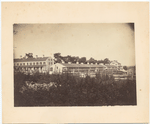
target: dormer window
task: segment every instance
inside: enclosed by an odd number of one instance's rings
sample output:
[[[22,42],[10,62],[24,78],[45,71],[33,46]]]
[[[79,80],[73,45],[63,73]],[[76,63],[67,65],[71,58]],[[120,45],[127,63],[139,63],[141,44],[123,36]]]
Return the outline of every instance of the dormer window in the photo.
[[[42,65],[42,62],[39,63]]]

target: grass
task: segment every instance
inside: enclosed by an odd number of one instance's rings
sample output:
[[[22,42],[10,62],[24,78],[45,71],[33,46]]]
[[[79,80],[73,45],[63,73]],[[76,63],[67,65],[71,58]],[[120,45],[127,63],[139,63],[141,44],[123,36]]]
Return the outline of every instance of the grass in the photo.
[[[40,75],[42,74],[37,73],[33,75],[26,75],[22,73],[19,72],[14,74],[14,104],[16,107],[23,106],[93,106],[126,105],[136,105],[136,82],[135,80],[115,81],[114,80],[113,76],[103,75],[98,75],[97,73],[96,77],[92,78],[88,76],[85,77],[87,78],[81,78],[77,76],[73,76],[69,73],[65,73],[61,75],[57,74],[51,74],[53,75],[46,74]],[[30,88],[26,85],[25,81],[32,82],[34,82],[38,84],[42,84],[44,83],[46,87],[50,82],[55,82],[55,87],[54,85],[50,87],[49,86],[49,90],[45,90],[47,89],[41,87],[37,90]],[[20,91],[22,88],[26,89],[22,92],[20,92]]]

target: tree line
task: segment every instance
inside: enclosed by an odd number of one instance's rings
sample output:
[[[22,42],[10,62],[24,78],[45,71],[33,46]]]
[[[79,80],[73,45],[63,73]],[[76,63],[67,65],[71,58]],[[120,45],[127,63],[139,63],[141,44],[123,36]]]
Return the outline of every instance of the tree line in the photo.
[[[105,64],[109,64],[112,62],[108,59],[110,58],[106,58],[103,60],[97,60],[91,57],[88,61],[86,58],[87,57],[83,57],[79,58],[78,56],[73,56],[69,55],[65,56],[61,56],[61,53],[56,53],[54,54],[55,62],[56,63],[63,63],[61,62],[68,63],[69,62],[74,63],[79,62],[79,65],[81,63],[88,64],[86,63],[92,64],[90,63],[96,64],[94,63],[100,64],[101,63],[105,65]],[[123,69],[126,70],[127,70],[127,66],[123,66]]]
[[[78,62],[80,65],[81,63],[85,64],[89,63],[90,65],[91,63],[96,64],[94,63],[100,64],[101,63],[105,65],[105,64],[109,64],[112,62],[108,59],[110,58],[106,58],[103,60],[97,60],[91,57],[88,61],[86,58],[87,57],[81,57],[81,58],[78,56],[73,56],[69,55],[65,56],[62,56],[61,53],[55,53],[54,55],[55,61],[55,63],[64,63],[62,62],[67,63],[69,62],[74,63]],[[24,57],[23,58],[27,57],[28,58],[33,58],[33,53],[26,53]],[[124,69],[127,70],[127,66],[123,66]]]
[[[81,58],[77,56],[71,56],[69,55],[65,56],[61,56],[61,53],[55,53],[54,55],[55,59],[55,63],[62,63],[62,62],[66,63],[71,62],[72,63],[76,63],[77,62],[86,64],[89,63],[90,64],[91,63],[95,64],[95,63],[99,64],[100,63],[106,64],[110,64],[110,60],[107,58],[106,58],[103,60],[97,60],[91,57],[88,61],[86,58],[87,57],[81,57]]]

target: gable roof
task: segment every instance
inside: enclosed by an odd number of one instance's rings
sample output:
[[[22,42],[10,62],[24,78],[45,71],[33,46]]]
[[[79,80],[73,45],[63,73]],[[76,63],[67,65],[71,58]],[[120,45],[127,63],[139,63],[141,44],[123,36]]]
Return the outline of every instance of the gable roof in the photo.
[[[103,65],[99,65],[93,64],[94,65],[90,64],[74,64],[62,63],[58,63],[66,67],[90,67],[88,68],[93,67],[101,68],[106,66]]]
[[[38,61],[45,61],[50,57],[39,57],[37,58],[32,58],[22,59],[24,58],[20,59],[14,59],[14,62],[25,62]]]

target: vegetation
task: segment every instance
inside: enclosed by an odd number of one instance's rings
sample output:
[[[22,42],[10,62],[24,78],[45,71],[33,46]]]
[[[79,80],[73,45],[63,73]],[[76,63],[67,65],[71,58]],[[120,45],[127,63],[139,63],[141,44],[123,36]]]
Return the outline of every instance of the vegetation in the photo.
[[[123,66],[123,69],[126,70],[127,70],[127,66]]]
[[[63,61],[66,63],[71,62],[72,63],[76,63],[77,62],[86,64],[87,62],[90,63],[94,63],[92,64],[99,63],[97,64],[101,63],[106,64],[110,64],[110,60],[107,58],[106,58],[103,60],[96,60],[93,58],[92,57],[88,60],[87,61],[86,57],[82,57],[80,58],[77,56],[71,56],[69,55],[65,56],[61,56],[61,53],[55,53],[54,55],[55,59],[55,63],[61,63]]]
[[[78,76],[74,76],[69,73],[65,73],[61,75],[57,74],[51,74],[53,75],[45,74],[41,74],[37,73],[33,75],[26,75],[20,72],[14,74],[14,105],[17,106],[93,106],[124,105],[136,105],[136,82],[134,81],[129,80],[121,81],[114,81],[114,80],[113,76],[103,75],[101,75],[97,74],[96,77],[92,78],[88,76],[87,75],[84,79]]]

